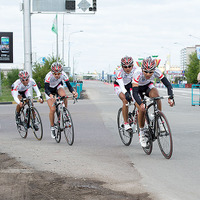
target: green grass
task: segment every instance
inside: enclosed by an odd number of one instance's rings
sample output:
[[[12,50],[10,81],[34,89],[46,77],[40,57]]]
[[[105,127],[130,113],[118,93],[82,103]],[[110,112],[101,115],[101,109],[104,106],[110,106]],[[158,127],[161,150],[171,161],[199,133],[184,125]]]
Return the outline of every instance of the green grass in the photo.
[[[11,94],[11,87],[7,86],[2,86],[2,89],[0,98],[0,102],[10,102],[14,101],[14,99]],[[40,90],[41,93],[45,91],[44,90],[42,87]],[[36,96],[36,94],[34,90],[33,91],[33,96]]]
[[[11,87],[5,86],[2,85],[1,95],[0,98],[0,102],[9,102],[7,101],[11,102],[9,101],[14,101],[14,100],[11,94]]]

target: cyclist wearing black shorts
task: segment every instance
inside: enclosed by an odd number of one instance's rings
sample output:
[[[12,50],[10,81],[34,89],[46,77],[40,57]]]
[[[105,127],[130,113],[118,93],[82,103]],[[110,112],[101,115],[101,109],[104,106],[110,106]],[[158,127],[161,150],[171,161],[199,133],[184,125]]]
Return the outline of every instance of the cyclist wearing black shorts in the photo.
[[[51,66],[51,71],[46,75],[45,80],[45,94],[46,98],[50,111],[49,116],[51,128],[51,137],[54,138],[55,138],[54,116],[56,109],[53,105],[55,102],[54,95],[56,95],[56,94],[62,97],[66,96],[66,93],[64,89],[63,82],[63,80],[66,84],[69,90],[73,95],[76,99],[78,95],[78,94],[72,87],[69,81],[69,79],[67,75],[63,70],[62,64],[54,62]],[[65,106],[66,108],[67,106],[67,99],[64,100]]]
[[[155,86],[154,85],[154,79],[158,77],[167,88],[168,92],[168,94],[170,97],[168,100],[169,105],[173,107],[174,103],[172,100],[173,98],[173,91],[172,86],[168,80],[167,79],[157,67],[159,63],[158,63],[156,59],[152,59],[151,57],[147,57],[149,58],[143,60],[142,65],[142,67],[137,69],[134,74],[133,77],[133,85],[132,83],[133,89],[133,96],[136,102],[136,105],[139,111],[138,120],[140,129],[139,136],[139,140],[141,144],[142,147],[147,147],[147,142],[146,144],[147,139],[145,136],[144,132],[144,128],[145,118],[144,119],[145,111],[145,106],[142,101],[141,97],[143,96],[143,91],[147,97],[159,97],[159,93]],[[162,110],[161,100],[158,100],[158,110]]]
[[[17,104],[16,109],[16,114],[15,119],[16,117],[16,122],[17,124],[20,123],[20,111],[23,106],[23,102],[21,102],[22,97],[23,98],[27,98],[31,96],[31,94],[29,90],[29,88],[33,87],[37,95],[40,102],[41,103],[43,103],[43,99],[41,94],[36,83],[34,79],[30,78],[30,77],[27,71],[25,70],[21,71],[20,71],[18,75],[19,77],[12,85],[11,93],[14,99]]]
[[[137,67],[134,66],[132,57],[130,57],[126,56],[121,59],[121,67],[116,73],[116,80],[114,83],[114,88],[115,92],[119,97],[121,100],[123,104],[122,109],[122,113],[124,120],[124,126],[126,131],[130,130],[131,128],[131,127],[128,122],[128,108],[126,105],[128,102],[133,100],[132,97],[131,92],[130,92],[132,89],[132,79],[134,72],[135,71]]]

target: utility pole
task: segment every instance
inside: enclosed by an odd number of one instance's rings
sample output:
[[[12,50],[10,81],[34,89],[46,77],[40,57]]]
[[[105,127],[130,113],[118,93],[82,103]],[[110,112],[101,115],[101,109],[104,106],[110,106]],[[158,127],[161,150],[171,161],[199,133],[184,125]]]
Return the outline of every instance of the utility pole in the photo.
[[[24,39],[24,66],[25,70],[27,70],[30,76],[31,78],[32,76],[32,50],[31,33],[31,22],[30,5],[30,0],[23,0],[23,21]]]

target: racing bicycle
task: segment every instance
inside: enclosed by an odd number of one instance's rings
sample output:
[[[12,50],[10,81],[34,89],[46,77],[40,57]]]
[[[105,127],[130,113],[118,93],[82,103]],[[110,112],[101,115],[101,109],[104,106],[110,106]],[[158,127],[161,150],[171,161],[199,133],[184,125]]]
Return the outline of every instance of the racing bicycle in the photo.
[[[28,129],[31,128],[37,140],[41,140],[43,136],[43,130],[42,121],[39,113],[37,109],[34,107],[33,102],[33,98],[37,98],[35,97],[28,97],[26,98],[22,98],[21,101],[24,104],[20,111],[20,118],[19,123],[15,124],[17,125],[17,129],[21,137],[25,139],[27,137],[28,133]],[[15,114],[16,116],[16,112],[15,110]]]
[[[166,159],[170,159],[172,155],[173,151],[173,145],[171,129],[167,119],[163,112],[158,109],[157,99],[158,100],[160,100],[165,98],[169,98],[169,96],[163,96],[161,97],[156,97],[152,98],[144,97],[143,103],[145,104],[145,111],[146,109],[145,116],[145,122],[144,131],[147,138],[147,147],[142,147],[144,151],[147,155],[150,155],[152,151],[153,147],[153,143],[156,139],[158,141],[158,145],[162,154]],[[137,127],[138,133],[139,135],[139,126],[137,122]]]
[[[56,106],[55,123],[54,125],[56,130],[56,134],[55,139],[58,144],[61,140],[61,132],[63,132],[66,140],[69,145],[73,145],[74,139],[74,127],[71,115],[69,111],[65,106],[64,103],[64,99],[67,98],[71,98],[67,96],[62,97],[58,96],[56,99],[55,104],[54,102],[53,106]],[[72,97],[74,100],[73,104],[74,103],[77,101],[75,97]]]

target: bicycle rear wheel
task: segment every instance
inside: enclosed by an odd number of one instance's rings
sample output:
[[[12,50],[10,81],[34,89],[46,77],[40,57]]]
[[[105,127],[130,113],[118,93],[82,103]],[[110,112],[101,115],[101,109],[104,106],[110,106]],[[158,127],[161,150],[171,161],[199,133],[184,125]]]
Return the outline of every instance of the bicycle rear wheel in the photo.
[[[60,112],[56,111],[55,118],[56,119],[54,119],[56,123],[55,122],[55,127],[56,131],[55,129],[55,135],[56,133],[55,139],[57,143],[60,143],[61,139],[61,135],[60,124]]]
[[[31,126],[34,134],[37,140],[41,140],[43,136],[43,128],[41,118],[39,113],[35,107],[32,108],[31,119]]]
[[[69,145],[73,145],[74,141],[74,127],[71,115],[68,109],[65,108],[63,116],[64,126],[64,133],[66,140]]]
[[[21,137],[25,139],[27,136],[28,132],[27,125],[25,121],[25,115],[24,110],[23,108],[20,112],[20,122],[21,123],[17,124],[17,129]],[[16,115],[16,110],[15,112],[15,117]]]
[[[127,131],[125,131],[124,125],[124,121],[122,113],[122,108],[120,108],[118,112],[117,119],[118,129],[121,140],[122,141],[124,145],[129,146],[131,144],[132,140],[133,134]]]
[[[173,149],[173,144],[171,130],[168,122],[166,117],[163,112],[159,111],[158,115],[157,132],[157,138],[159,147],[161,151],[161,152],[166,159],[170,159],[172,155]],[[164,127],[161,127],[162,126]]]

